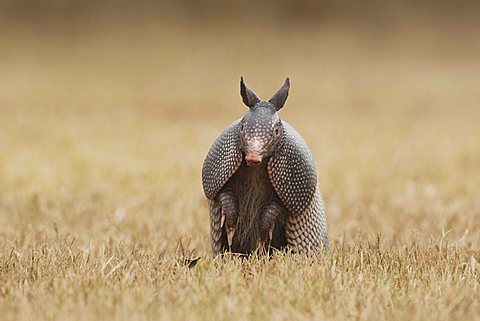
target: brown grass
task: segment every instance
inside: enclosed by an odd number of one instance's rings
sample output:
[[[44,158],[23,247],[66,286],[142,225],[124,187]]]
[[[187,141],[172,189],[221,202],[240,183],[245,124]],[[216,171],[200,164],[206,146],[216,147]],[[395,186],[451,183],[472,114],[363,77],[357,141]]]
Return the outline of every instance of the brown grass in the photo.
[[[3,36],[0,57],[0,287],[0,314],[4,320],[70,320],[91,319],[138,320],[245,320],[249,319],[414,320],[479,320],[480,310],[480,125],[480,85],[479,42],[470,26],[412,26],[382,31],[363,28],[343,28],[334,25],[281,30],[264,27],[254,34],[243,27],[215,28],[167,28],[161,25],[116,28],[106,25],[96,30],[78,28],[67,33],[21,28]],[[291,96],[281,115],[303,134],[315,155],[326,205],[333,249],[323,256],[309,258],[281,253],[270,259],[254,257],[245,261],[231,256],[214,260],[210,256],[207,209],[200,182],[200,165],[212,141],[226,124],[245,113],[237,91],[240,73],[264,99],[280,86],[286,74],[292,78]],[[185,267],[185,258],[203,257],[194,268]]]

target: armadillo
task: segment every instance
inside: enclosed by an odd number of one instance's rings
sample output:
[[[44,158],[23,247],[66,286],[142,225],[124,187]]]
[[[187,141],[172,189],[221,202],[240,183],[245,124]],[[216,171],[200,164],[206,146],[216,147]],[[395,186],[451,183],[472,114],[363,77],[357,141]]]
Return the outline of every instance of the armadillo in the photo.
[[[284,105],[289,93],[290,82],[288,77],[280,89],[267,101],[261,101],[252,89],[247,86],[241,76],[240,85],[240,92],[243,102],[249,109],[243,118],[236,120],[227,127],[214,142],[205,158],[202,169],[202,181],[203,189],[208,201],[210,216],[210,233],[213,256],[230,251],[234,253],[250,254],[258,250],[290,250],[294,252],[309,253],[329,246],[327,226],[324,205],[317,181],[316,166],[309,149],[303,138],[291,125],[279,118],[278,112]]]

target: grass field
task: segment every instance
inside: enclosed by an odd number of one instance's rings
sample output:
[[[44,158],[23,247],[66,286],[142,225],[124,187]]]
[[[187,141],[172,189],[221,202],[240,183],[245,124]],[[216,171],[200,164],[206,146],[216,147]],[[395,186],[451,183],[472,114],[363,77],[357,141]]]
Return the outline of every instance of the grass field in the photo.
[[[23,26],[2,35],[0,62],[0,309],[1,320],[377,320],[480,320],[480,45],[477,25],[435,26],[411,25],[385,30],[327,25],[321,28],[305,26],[302,30],[265,28],[255,34],[240,26],[228,28],[167,28],[161,25],[112,27],[107,24],[94,28],[83,26],[62,31]],[[201,163],[218,132],[246,111],[237,92],[240,74],[262,98],[268,98],[290,75],[292,82],[291,95],[280,115],[303,134],[315,157],[326,206],[332,247],[331,252],[313,258],[280,253],[269,259],[257,256],[244,261],[232,256],[213,260],[210,254],[208,212],[200,181]],[[202,257],[194,268],[186,267],[185,258]]]

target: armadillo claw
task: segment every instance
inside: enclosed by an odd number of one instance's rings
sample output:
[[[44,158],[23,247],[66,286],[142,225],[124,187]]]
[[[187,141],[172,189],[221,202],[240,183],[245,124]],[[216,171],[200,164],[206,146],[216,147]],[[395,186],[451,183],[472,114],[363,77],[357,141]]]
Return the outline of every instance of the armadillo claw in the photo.
[[[275,225],[275,224],[274,222],[268,232],[270,242],[272,241],[273,237],[273,233]]]
[[[221,223],[220,227],[223,228],[225,221],[225,214],[222,214],[221,217]]]
[[[230,249],[233,242],[234,230],[236,230],[232,227],[227,227],[227,238],[229,247]]]
[[[258,244],[257,251],[263,251],[265,247],[265,240],[261,239],[260,239]]]

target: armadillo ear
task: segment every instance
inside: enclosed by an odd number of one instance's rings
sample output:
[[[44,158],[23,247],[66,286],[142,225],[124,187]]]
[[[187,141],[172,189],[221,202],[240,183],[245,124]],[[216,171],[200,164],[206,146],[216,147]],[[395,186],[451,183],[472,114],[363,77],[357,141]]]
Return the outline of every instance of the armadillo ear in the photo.
[[[269,102],[272,103],[277,111],[281,109],[284,105],[289,93],[290,83],[289,78],[287,77],[283,86],[270,98]]]
[[[240,93],[242,97],[244,104],[250,108],[256,105],[260,100],[257,96],[254,91],[249,88],[244,82],[243,77],[241,77],[240,86]]]

